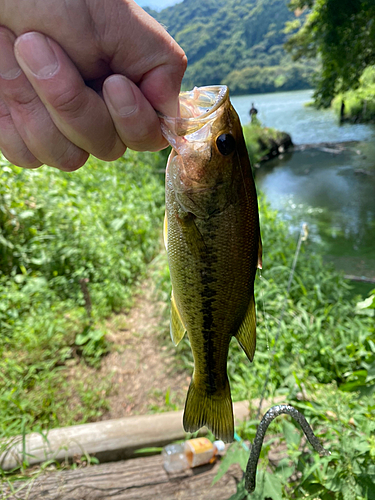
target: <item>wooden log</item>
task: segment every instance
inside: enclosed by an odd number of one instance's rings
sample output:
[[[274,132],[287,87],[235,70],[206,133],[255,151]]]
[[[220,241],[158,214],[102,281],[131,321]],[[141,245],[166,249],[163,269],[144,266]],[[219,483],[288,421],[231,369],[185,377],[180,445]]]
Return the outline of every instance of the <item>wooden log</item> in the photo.
[[[375,278],[373,278],[362,276],[348,275],[344,275],[344,277],[345,279],[354,281],[370,283],[375,283]]]
[[[182,411],[175,411],[149,415],[134,416],[50,430],[45,437],[37,433],[26,435],[25,446],[26,457],[29,465],[37,465],[47,460],[68,461],[75,457],[87,454],[97,457],[101,463],[108,461],[112,462],[132,457],[137,449],[148,447],[159,447],[180,439],[184,439],[186,435],[182,426]],[[11,470],[22,464],[23,449],[22,436],[18,436],[12,439],[12,444],[6,447],[6,451],[0,455],[0,466],[5,470]],[[236,425],[247,418],[249,405],[247,401],[233,403]],[[263,408],[268,408],[272,404],[268,401],[263,401]],[[251,404],[258,406],[260,401],[254,400]],[[280,403],[279,397],[275,402]],[[4,443],[1,444],[4,450]]]
[[[44,473],[32,482],[23,483],[17,482],[14,486],[17,493],[7,498],[22,500],[151,500],[159,499],[166,500],[228,500],[236,491],[236,483],[242,479],[243,473],[238,465],[233,465],[225,475],[213,487],[211,484],[218,471],[219,463],[202,466],[179,473],[169,474],[163,468],[161,455],[147,457],[89,467],[71,471],[63,471]]]

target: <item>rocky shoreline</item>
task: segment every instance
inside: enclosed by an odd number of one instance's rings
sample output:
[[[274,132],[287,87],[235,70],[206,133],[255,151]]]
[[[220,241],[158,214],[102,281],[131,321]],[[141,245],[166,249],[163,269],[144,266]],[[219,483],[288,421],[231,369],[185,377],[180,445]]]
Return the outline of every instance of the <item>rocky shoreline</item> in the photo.
[[[280,131],[280,137],[276,140],[272,140],[268,139],[268,143],[261,141],[262,148],[267,152],[258,160],[258,164],[266,162],[280,155],[287,151],[291,153],[294,152],[301,152],[313,149],[326,153],[335,154],[335,155],[340,154],[362,141],[323,142],[319,143],[294,144],[289,134]],[[359,150],[357,154],[360,154]],[[367,171],[363,171],[369,174]]]
[[[260,157],[259,163],[264,162],[270,160],[294,147],[291,136],[285,132],[278,132],[278,136],[274,138],[269,136],[267,137],[258,137],[258,142],[261,152],[267,152]]]

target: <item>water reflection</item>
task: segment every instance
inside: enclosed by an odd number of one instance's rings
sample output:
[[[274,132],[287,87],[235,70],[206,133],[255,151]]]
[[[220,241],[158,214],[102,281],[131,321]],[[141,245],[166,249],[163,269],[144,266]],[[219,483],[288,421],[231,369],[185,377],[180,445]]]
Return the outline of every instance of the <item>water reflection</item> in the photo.
[[[257,172],[256,179],[258,187],[264,192],[271,206],[279,210],[284,218],[288,218],[297,227],[304,221],[309,223],[312,240],[321,245],[325,257],[346,273],[375,277],[375,159],[375,143],[357,143],[347,146],[341,154],[333,154],[317,148],[286,155],[283,159],[277,159],[265,164]]]

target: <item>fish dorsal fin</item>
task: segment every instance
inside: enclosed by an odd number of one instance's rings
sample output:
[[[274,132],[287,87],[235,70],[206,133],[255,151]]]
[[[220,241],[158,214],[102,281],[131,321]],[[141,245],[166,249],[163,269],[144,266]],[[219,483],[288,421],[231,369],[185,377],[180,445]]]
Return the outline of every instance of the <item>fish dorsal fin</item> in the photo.
[[[186,329],[182,321],[180,314],[178,310],[172,292],[171,301],[171,310],[170,331],[171,337],[173,342],[176,347],[184,336],[186,332]]]
[[[252,296],[250,300],[249,305],[247,310],[243,321],[236,335],[235,336],[250,361],[252,361],[254,356],[256,345],[256,322],[255,307],[254,296]]]
[[[258,257],[257,268],[262,269],[262,242],[260,234],[259,236],[258,253]]]
[[[167,251],[168,248],[168,227],[167,214],[165,211],[164,222],[163,234],[164,244]]]

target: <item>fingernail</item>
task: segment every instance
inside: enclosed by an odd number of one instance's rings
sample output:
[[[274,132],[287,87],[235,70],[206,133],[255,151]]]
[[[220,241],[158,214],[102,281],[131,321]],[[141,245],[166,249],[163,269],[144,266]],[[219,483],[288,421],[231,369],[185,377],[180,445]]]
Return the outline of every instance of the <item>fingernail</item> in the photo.
[[[121,75],[113,75],[106,80],[105,85],[105,90],[106,94],[110,101],[112,105],[120,116],[127,116],[135,112],[137,108],[137,104],[135,96],[131,85],[125,77]]]
[[[0,53],[0,75],[3,79],[7,80],[11,80],[15,79],[20,75],[22,71],[14,55],[14,41],[10,39],[7,33],[0,32],[0,44],[1,48]]]
[[[39,33],[26,33],[18,38],[15,45],[16,54],[35,76],[45,79],[53,76],[56,72],[59,66],[56,56],[47,38],[43,35]]]

